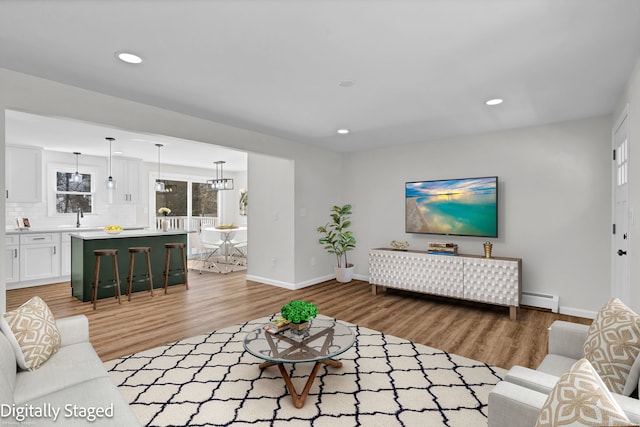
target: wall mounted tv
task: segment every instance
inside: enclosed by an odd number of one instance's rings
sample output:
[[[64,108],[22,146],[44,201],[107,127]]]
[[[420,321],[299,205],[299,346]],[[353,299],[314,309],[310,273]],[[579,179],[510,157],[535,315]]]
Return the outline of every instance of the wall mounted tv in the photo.
[[[498,194],[497,177],[483,177],[479,178],[454,179],[411,182],[405,183],[405,228],[407,233],[418,233],[446,235],[490,237],[498,237]]]

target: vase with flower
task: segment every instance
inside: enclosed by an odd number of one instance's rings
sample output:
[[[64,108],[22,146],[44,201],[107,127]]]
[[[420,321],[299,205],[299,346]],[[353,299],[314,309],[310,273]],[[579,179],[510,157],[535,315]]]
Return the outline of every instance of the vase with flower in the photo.
[[[158,211],[159,214],[163,216],[161,223],[162,230],[166,232],[167,231],[168,231],[169,226],[169,222],[167,218],[167,217],[171,212],[170,208],[165,207],[161,207]]]

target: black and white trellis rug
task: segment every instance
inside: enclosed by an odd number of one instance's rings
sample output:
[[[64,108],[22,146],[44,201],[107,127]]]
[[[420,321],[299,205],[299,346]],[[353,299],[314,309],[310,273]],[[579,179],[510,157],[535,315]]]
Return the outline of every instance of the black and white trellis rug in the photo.
[[[342,368],[321,367],[303,408],[295,408],[277,368],[258,369],[260,360],[244,351],[242,343],[247,332],[267,322],[269,318],[262,318],[138,353],[105,363],[111,377],[143,424],[151,426],[349,426],[486,426],[488,392],[505,374],[505,370],[349,323],[356,335],[356,345],[337,358],[343,362]],[[314,364],[285,365],[298,391],[302,389]]]

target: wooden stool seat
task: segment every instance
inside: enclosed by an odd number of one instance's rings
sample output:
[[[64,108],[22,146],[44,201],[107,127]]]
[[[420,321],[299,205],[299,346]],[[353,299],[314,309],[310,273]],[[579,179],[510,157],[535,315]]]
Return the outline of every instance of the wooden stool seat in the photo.
[[[182,275],[183,277],[185,287],[188,291],[188,276],[187,263],[185,253],[185,249],[186,245],[184,243],[176,242],[172,242],[170,243],[165,243],[166,253],[165,259],[164,282],[164,293],[167,294],[168,282],[169,276],[175,276]],[[172,249],[180,249],[181,263],[181,268],[171,269],[170,267],[171,257],[171,253]]]
[[[132,287],[133,281],[137,282],[148,281],[148,290],[153,297],[153,282],[150,258],[151,247],[131,247],[128,249],[130,254],[128,275],[127,282],[127,291],[128,301],[131,301]],[[139,253],[144,254],[146,259],[146,274],[145,274],[134,280],[135,276],[134,277],[135,254]]]
[[[99,288],[108,288],[115,287],[115,296],[118,300],[119,304],[121,304],[120,283],[117,261],[118,249],[100,249],[92,251],[96,257],[94,273],[94,280],[92,284],[92,300],[94,311],[96,308],[96,304]],[[113,274],[114,278],[106,281],[101,285],[99,278],[101,259],[104,256],[110,256],[112,260]]]

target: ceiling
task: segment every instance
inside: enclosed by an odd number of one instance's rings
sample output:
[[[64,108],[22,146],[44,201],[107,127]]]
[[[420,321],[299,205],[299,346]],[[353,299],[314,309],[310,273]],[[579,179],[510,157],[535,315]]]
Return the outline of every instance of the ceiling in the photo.
[[[119,156],[136,158],[144,161],[157,163],[159,154],[161,165],[175,165],[211,169],[211,175],[215,175],[215,161],[225,161],[222,171],[247,172],[247,153],[218,146],[165,136],[137,133],[86,122],[36,115],[8,109],[5,114],[5,123],[6,143],[13,145],[23,145],[44,147],[49,150],[71,153],[76,152],[86,155],[105,157],[109,155],[109,142],[104,138],[109,137],[115,138],[111,144],[114,157]],[[159,152],[155,144],[162,144]]]
[[[640,53],[640,0],[157,0],[29,0],[1,0],[0,5],[0,67],[312,145],[345,152],[611,114]],[[114,57],[117,51],[130,51],[144,58],[140,65],[124,64]],[[483,103],[491,97],[505,98],[502,105],[488,107]],[[347,136],[335,133],[341,127],[351,130]]]

